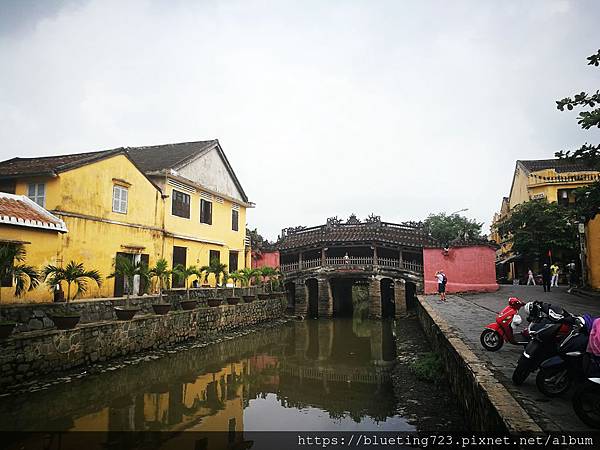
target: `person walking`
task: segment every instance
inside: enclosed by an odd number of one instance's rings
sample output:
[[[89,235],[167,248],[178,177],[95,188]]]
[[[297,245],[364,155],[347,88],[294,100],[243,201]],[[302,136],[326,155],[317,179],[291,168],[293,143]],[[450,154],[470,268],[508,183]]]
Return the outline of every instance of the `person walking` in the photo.
[[[544,264],[541,272],[542,274],[542,282],[544,290],[544,292],[550,292],[551,283],[551,279],[552,277],[550,267],[549,269],[548,264]]]
[[[536,284],[533,271],[532,271],[530,267],[528,270],[528,278],[527,285],[529,285],[531,284],[535,286]]]
[[[551,272],[552,276],[551,283],[551,287],[558,287],[558,282],[559,274],[560,270],[558,265],[554,262],[550,267]]]
[[[436,273],[436,277],[438,285],[438,292],[440,295],[440,301],[446,301],[446,296],[445,289],[446,291],[447,278],[443,271],[439,269]]]
[[[576,265],[574,261],[571,261],[571,263],[567,264],[567,268],[569,279],[569,288],[567,292],[571,293],[572,289],[577,287],[578,278]]]

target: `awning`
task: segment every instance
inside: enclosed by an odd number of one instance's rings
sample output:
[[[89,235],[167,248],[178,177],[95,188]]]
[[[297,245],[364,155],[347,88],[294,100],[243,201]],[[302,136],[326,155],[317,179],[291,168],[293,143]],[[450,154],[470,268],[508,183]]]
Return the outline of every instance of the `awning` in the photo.
[[[515,261],[522,260],[522,255],[513,255],[503,260],[499,261],[496,262],[497,266],[499,264],[504,264],[509,263]]]

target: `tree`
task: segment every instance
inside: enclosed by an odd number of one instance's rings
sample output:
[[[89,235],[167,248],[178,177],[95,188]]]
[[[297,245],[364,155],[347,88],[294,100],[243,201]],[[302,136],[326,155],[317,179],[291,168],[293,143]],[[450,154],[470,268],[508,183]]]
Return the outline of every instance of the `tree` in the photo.
[[[235,271],[235,272],[229,274],[228,277],[233,280],[233,291],[232,296],[235,297],[235,288],[237,283],[239,282],[242,288],[244,284],[246,279],[244,274],[239,271]]]
[[[227,264],[222,264],[219,260],[215,258],[210,263],[207,269],[207,274],[213,274],[215,277],[215,289],[218,288],[220,282],[222,277],[227,278]]]
[[[190,277],[195,276],[200,280],[204,271],[204,266],[202,269],[198,269],[197,266],[193,265],[186,267],[181,264],[177,264],[173,270],[173,275],[179,280],[183,280],[186,291],[186,297],[189,302],[190,298],[189,289],[189,284],[188,282]]]
[[[162,304],[163,294],[163,287],[168,286],[169,280],[169,276],[171,275],[172,271],[168,269],[168,262],[164,258],[160,258],[156,263],[154,267],[150,269],[148,273],[150,278],[151,279],[156,278],[158,283],[159,300]]]
[[[514,252],[530,258],[539,258],[547,255],[550,250],[553,254],[562,253],[564,258],[572,258],[577,254],[578,248],[576,221],[574,215],[574,211],[555,202],[548,203],[546,199],[530,200],[517,206],[512,210],[510,215],[498,223],[498,231],[500,235],[511,240]]]
[[[24,264],[26,257],[26,251],[23,244],[13,243],[4,243],[0,245],[0,281],[9,280],[15,288],[14,295],[19,297],[36,288],[40,282],[40,275],[36,269],[32,266]],[[0,289],[0,302],[1,300],[1,287]]]
[[[278,280],[280,273],[278,270],[272,267],[266,266],[264,266],[258,269],[260,272],[260,276],[262,277],[263,281],[268,281],[270,289],[270,291],[273,291],[273,285],[274,281]]]
[[[130,308],[130,296],[133,292],[134,278],[137,275],[147,283],[150,279],[150,273],[146,265],[140,261],[134,263],[129,257],[117,256],[113,261],[113,271],[107,278],[114,278],[117,276],[123,276],[126,282],[125,290],[126,298],[126,307]]]
[[[71,285],[75,283],[76,289],[73,299],[81,293],[87,292],[89,281],[100,287],[102,283],[102,278],[100,274],[97,270],[85,270],[83,263],[77,263],[74,261],[70,261],[65,268],[58,267],[53,265],[48,265],[44,267],[43,272],[44,279],[47,285],[52,289],[64,282],[67,284],[67,308],[68,310],[71,298]]]
[[[600,211],[600,180],[587,186],[580,187],[574,191],[575,201],[575,208],[577,217],[585,222],[586,222],[594,218]]]
[[[437,214],[430,214],[424,222],[425,226],[432,238],[439,242],[446,247],[450,246],[453,241],[467,241],[482,238],[481,233],[481,229],[483,224],[467,218],[458,214],[447,215],[442,212]]]
[[[558,110],[563,111],[566,109],[570,111],[577,107],[588,108],[591,110],[585,110],[580,112],[577,118],[578,124],[584,129],[588,130],[594,127],[600,128],[600,107],[596,107],[600,102],[600,91],[596,90],[595,94],[589,94],[582,92],[571,97],[567,97],[557,101],[556,102]],[[591,167],[600,168],[600,144],[590,144],[586,143],[582,147],[572,152],[571,150],[555,152],[555,156],[560,159],[565,158],[579,159],[588,163]],[[596,54],[592,55],[587,58],[588,64],[597,67],[600,65],[600,48]]]
[[[238,271],[242,275],[243,279],[242,283],[247,289],[246,293],[249,294],[249,288],[252,282],[258,277],[260,277],[260,272],[256,269],[249,268],[245,268]]]

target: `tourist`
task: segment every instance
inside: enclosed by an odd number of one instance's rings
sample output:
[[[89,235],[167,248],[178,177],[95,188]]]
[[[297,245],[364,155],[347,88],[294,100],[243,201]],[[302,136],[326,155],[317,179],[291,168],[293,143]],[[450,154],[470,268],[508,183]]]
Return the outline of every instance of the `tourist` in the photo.
[[[558,287],[558,283],[559,271],[560,271],[559,266],[555,263],[553,263],[550,267],[551,272],[552,276],[551,283],[551,287]]]
[[[572,289],[578,286],[577,285],[578,278],[576,265],[574,261],[571,261],[571,263],[567,264],[567,268],[569,279],[569,288],[567,292],[571,293]]]
[[[446,301],[446,296],[445,289],[446,291],[447,278],[443,271],[444,270],[440,270],[436,272],[436,278],[438,285],[438,292],[440,295],[440,301]]]
[[[531,284],[535,286],[536,284],[533,272],[530,267],[528,270],[528,278],[527,285],[529,285]]]
[[[350,260],[350,258],[347,252],[346,252],[343,258],[345,264],[349,264]]]
[[[541,272],[542,274],[542,281],[544,292],[550,292],[551,282],[552,274],[551,276],[551,271],[547,264],[543,264],[543,267]]]

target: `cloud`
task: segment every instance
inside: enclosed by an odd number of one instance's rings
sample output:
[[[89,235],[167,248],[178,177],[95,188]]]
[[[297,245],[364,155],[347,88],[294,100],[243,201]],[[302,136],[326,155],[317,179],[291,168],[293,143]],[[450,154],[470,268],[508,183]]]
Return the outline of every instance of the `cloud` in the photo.
[[[597,72],[585,65],[585,57],[598,48],[593,19],[599,8],[595,3],[545,2],[374,2],[197,2],[180,0],[175,2],[105,1],[67,2],[47,10],[9,11],[23,26],[0,23],[0,55],[4,65],[0,77],[0,133],[2,157],[64,153],[129,146],[219,138],[249,196],[258,206],[249,215],[249,224],[273,239],[284,226],[323,224],[327,216],[367,215],[372,212],[389,221],[423,219],[428,213],[468,208],[470,216],[488,223],[509,188],[515,159],[551,158],[554,151],[597,139],[599,133],[579,131],[573,114],[556,112],[554,100],[578,90],[597,88]]]

